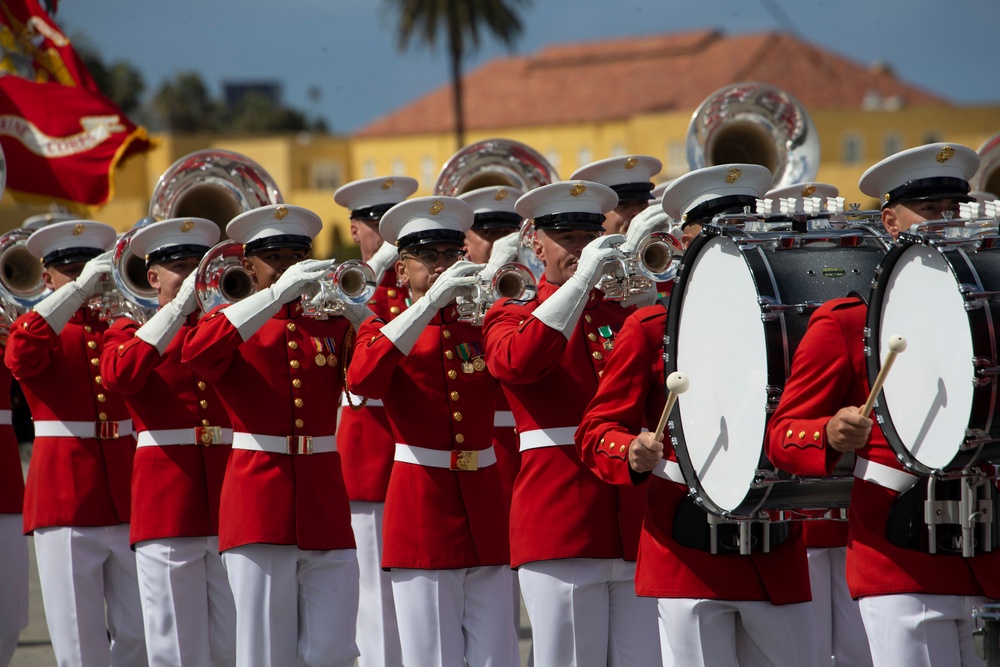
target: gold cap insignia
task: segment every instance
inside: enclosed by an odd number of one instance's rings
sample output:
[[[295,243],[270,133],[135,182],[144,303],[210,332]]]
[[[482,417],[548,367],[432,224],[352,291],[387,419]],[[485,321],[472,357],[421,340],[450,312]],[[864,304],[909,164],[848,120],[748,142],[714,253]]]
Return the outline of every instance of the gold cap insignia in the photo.
[[[571,188],[569,192],[571,196],[577,197],[581,195],[586,192],[587,188],[583,183],[575,183]]]
[[[809,185],[802,189],[801,193],[802,197],[809,197],[813,195],[817,189],[815,185]]]
[[[288,216],[289,212],[285,206],[278,206],[274,212],[274,218],[277,220],[281,220]]]
[[[86,227],[83,223],[79,223],[74,226],[72,233],[75,237],[85,232]]]
[[[148,262],[149,260],[149,254],[146,254],[144,257],[145,261]]]
[[[887,192],[884,196],[884,199],[887,203],[890,199],[890,194],[888,193]]]
[[[189,231],[194,228],[194,223],[190,220],[185,220],[180,227],[181,232],[185,233]]]
[[[394,179],[390,178],[385,178],[381,185],[381,189],[387,190],[393,187],[394,183]]]
[[[495,197],[494,197],[496,201],[501,201],[505,199],[508,195],[508,191],[505,189],[501,189],[496,192]]]
[[[682,221],[685,222],[687,221],[688,217],[686,213],[682,215]]]
[[[638,159],[634,157],[629,157],[625,162],[624,166],[627,171],[635,167],[638,163]]]
[[[955,150],[950,146],[945,146],[936,154],[936,159],[939,163],[943,163],[947,161],[952,158],[955,154]]]
[[[733,167],[727,173],[725,179],[726,183],[731,184],[735,182],[741,178],[742,172],[739,168]]]
[[[435,200],[432,204],[429,210],[430,214],[435,215],[439,214],[440,212],[444,210],[444,206],[443,202],[439,200]]]

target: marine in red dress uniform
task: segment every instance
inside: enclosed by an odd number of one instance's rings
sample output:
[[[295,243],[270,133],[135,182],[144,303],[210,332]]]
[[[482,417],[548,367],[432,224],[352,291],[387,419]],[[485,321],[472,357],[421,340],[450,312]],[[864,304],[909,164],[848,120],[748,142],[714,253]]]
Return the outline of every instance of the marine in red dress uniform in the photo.
[[[28,587],[29,565],[26,539],[23,534],[23,516],[24,480],[17,439],[12,425],[11,394],[12,376],[5,366],[0,369],[0,557],[5,566],[0,578],[0,667],[5,667],[9,662],[17,646],[19,633],[28,623]]]
[[[794,474],[830,475],[842,452],[854,450],[857,458],[849,518],[847,580],[851,593],[859,602],[875,665],[982,665],[973,652],[971,609],[988,597],[1000,597],[1000,552],[981,553],[969,558],[944,553],[932,554],[895,545],[886,537],[891,512],[900,493],[924,482],[902,469],[880,428],[859,413],[868,393],[864,340],[867,308],[859,299],[835,299],[815,311],[793,361],[792,372],[768,428],[767,455],[777,466]],[[882,222],[893,238],[919,221],[941,218],[943,212],[957,210],[959,201],[967,201],[968,179],[977,170],[979,159],[973,150],[957,145],[931,144],[890,156],[867,171],[859,184],[861,191],[883,200]]]
[[[226,228],[231,239],[244,244],[244,262],[257,290],[252,296],[209,313],[186,335],[181,358],[214,386],[230,417],[234,432],[232,450],[222,488],[218,538],[237,607],[237,665],[293,665],[298,658],[308,665],[351,665],[358,654],[354,639],[358,597],[358,573],[348,504],[335,437],[337,405],[343,386],[341,359],[353,341],[353,327],[345,317],[305,318],[299,295],[333,268],[330,261],[303,260],[323,223],[316,214],[300,207],[273,204],[237,216]]]
[[[71,664],[145,665],[146,658],[134,556],[129,547],[130,485],[135,444],[127,411],[121,398],[103,385],[98,359],[107,325],[85,304],[111,269],[110,256],[100,254],[115,242],[115,230],[108,225],[90,221],[70,221],[51,224],[31,234],[26,248],[44,263],[43,279],[56,290],[13,324],[5,353],[5,363],[21,386],[34,421],[35,437],[25,492],[24,531],[34,536],[47,623],[57,661]],[[109,655],[108,630],[112,635]]]
[[[345,389],[337,432],[346,489],[350,501],[352,525],[356,541],[360,576],[360,591],[356,641],[360,652],[359,667],[394,667],[402,664],[402,659],[390,578],[381,568],[384,503],[394,456],[395,442],[381,400],[355,396]],[[415,179],[403,176],[365,178],[342,186],[334,194],[334,202],[349,210],[351,237],[358,244],[362,258],[376,273],[377,290],[368,303],[369,309],[388,322],[406,308],[405,290],[399,287],[394,267],[398,254],[395,246],[384,242],[378,231],[379,222],[385,212],[414,193],[419,185]]]
[[[491,442],[498,382],[486,371],[480,327],[457,321],[457,312],[452,303],[457,287],[478,280],[482,266],[461,261],[464,232],[472,225],[471,206],[451,197],[423,197],[400,203],[385,214],[379,228],[387,242],[399,244],[400,259],[395,268],[414,299],[412,306],[388,325],[374,316],[362,325],[348,377],[352,391],[384,400],[396,441],[396,453],[386,501],[383,567],[390,569],[404,661],[406,665],[509,664],[517,660],[517,644],[512,625],[512,578],[509,566],[508,512]]]
[[[200,316],[195,295],[195,271],[202,257],[219,238],[219,227],[209,219],[169,219],[143,227],[132,236],[128,248],[135,257],[145,257],[149,282],[156,291],[161,309],[144,324],[121,316],[106,333],[100,367],[105,386],[123,396],[133,420],[138,445],[133,466],[131,540],[136,556],[148,656],[155,665],[233,664],[235,659],[235,605],[218,549],[218,516],[220,491],[233,437],[228,416],[213,389],[181,361],[181,344]]]
[[[617,331],[631,310],[605,300],[595,287],[607,262],[622,256],[613,246],[624,240],[622,236],[600,237],[605,213],[614,208],[617,199],[613,190],[594,182],[562,182],[538,188],[518,200],[516,209],[526,218],[533,218],[537,234],[535,251],[546,267],[535,298],[528,301],[502,300],[487,312],[484,327],[488,368],[503,383],[517,425],[523,462],[514,487],[511,515],[511,564],[519,569],[518,577],[533,631],[534,664],[652,664],[660,659],[652,602],[636,598],[633,581],[635,556],[644,507],[643,490],[617,487],[599,480],[581,461],[573,445],[573,435],[596,388]]]

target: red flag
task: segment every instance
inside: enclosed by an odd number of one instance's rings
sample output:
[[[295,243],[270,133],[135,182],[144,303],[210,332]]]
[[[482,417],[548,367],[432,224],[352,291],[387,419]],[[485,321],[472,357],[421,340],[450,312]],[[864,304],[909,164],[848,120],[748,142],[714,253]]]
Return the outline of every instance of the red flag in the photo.
[[[35,0],[0,0],[0,143],[7,160],[7,188],[18,200],[35,203],[58,202],[76,209],[98,207],[108,203],[113,193],[113,176],[116,165],[125,157],[146,151],[151,147],[146,130],[131,123],[111,100],[102,94],[69,41]]]

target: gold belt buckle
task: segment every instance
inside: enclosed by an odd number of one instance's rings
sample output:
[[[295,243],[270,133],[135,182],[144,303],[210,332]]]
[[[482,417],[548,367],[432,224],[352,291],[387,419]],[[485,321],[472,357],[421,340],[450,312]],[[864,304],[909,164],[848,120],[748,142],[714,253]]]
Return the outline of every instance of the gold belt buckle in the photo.
[[[100,440],[113,439],[119,438],[119,421],[99,421],[97,427],[95,437]]]
[[[296,455],[309,455],[313,453],[312,436],[286,436],[286,453]]]
[[[479,452],[476,450],[451,450],[451,457],[450,470],[455,471],[474,471],[478,470],[478,464]]]
[[[204,446],[208,447],[214,444],[222,444],[222,429],[218,426],[203,426],[194,428],[195,442]]]

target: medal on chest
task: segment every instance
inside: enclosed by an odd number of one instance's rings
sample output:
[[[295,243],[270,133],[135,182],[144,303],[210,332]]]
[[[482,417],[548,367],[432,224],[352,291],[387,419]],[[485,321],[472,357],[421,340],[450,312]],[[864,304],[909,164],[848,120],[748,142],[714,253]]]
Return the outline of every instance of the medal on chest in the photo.
[[[336,345],[333,339],[328,337],[321,338],[313,337],[312,339],[316,354],[314,360],[316,365],[321,367],[328,364],[332,367],[336,367],[338,362],[336,354]]]
[[[471,374],[475,372],[481,372],[486,369],[486,365],[484,357],[484,352],[480,344],[475,342],[461,344],[456,346],[455,351],[462,360],[462,369],[464,373]]]
[[[614,333],[610,326],[605,325],[598,328],[598,333],[602,340],[603,346],[606,351],[612,351],[614,344]]]

